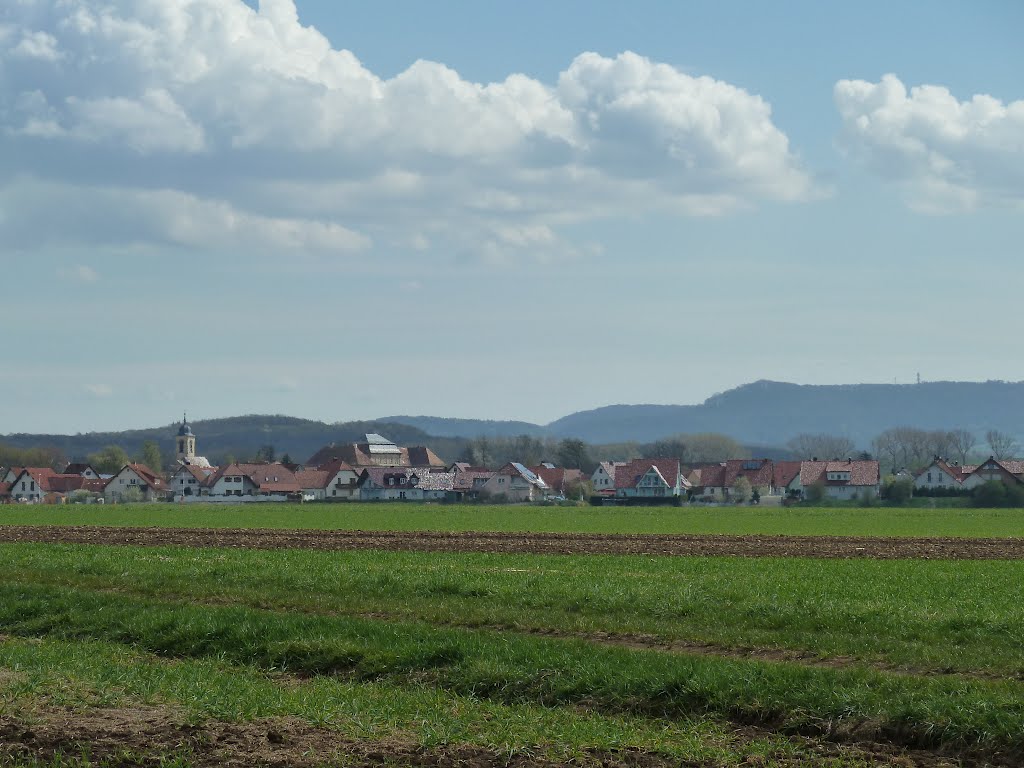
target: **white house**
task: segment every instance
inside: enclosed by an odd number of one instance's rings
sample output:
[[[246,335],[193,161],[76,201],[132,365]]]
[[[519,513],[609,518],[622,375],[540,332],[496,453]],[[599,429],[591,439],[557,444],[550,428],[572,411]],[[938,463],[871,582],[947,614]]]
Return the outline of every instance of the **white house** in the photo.
[[[541,501],[552,492],[543,479],[519,462],[510,462],[497,470],[480,488],[480,492],[485,495],[497,496],[502,495],[512,502],[533,501]]]
[[[802,461],[799,479],[799,488],[806,497],[808,487],[819,484],[823,489],[826,498],[841,500],[859,499],[864,496],[875,497],[879,495],[881,480],[879,462],[872,460],[868,461]]]
[[[168,480],[168,490],[176,497],[200,496],[207,481],[215,472],[217,468],[209,467],[203,467],[187,464],[179,464]]]
[[[683,472],[683,467],[679,459],[638,459],[615,469],[615,495],[624,498],[648,498],[677,497],[685,494],[690,485]]]
[[[610,495],[615,493],[615,474],[618,467],[626,466],[626,462],[622,462],[602,461],[591,475],[591,483],[595,493]]]
[[[223,467],[207,480],[208,495],[212,497],[261,497],[284,501],[299,494],[301,489],[294,473],[287,467],[279,463],[241,464],[236,463]]]
[[[318,469],[327,473],[328,478],[324,487],[324,498],[328,500],[355,500],[360,498],[360,492],[359,485],[360,473],[343,460],[335,459],[322,465]]]
[[[913,478],[914,489],[938,489],[959,490],[964,489],[964,482],[977,467],[952,464],[941,458],[935,458],[930,465],[919,471]]]
[[[991,456],[964,479],[962,487],[969,490],[977,487],[991,480],[998,480],[1008,484],[1018,483],[1024,481],[1024,460],[1012,459],[999,460]]]
[[[402,467],[371,467],[363,469],[360,476],[360,499],[366,501],[379,501],[384,500],[407,501],[445,500],[453,491],[455,479],[454,472],[432,472],[427,468],[418,469]]]
[[[132,489],[136,489],[141,495],[142,501],[153,501],[163,497],[167,490],[166,482],[145,465],[136,463],[128,463],[107,481],[103,494],[106,502],[116,502],[124,500],[126,494]]]

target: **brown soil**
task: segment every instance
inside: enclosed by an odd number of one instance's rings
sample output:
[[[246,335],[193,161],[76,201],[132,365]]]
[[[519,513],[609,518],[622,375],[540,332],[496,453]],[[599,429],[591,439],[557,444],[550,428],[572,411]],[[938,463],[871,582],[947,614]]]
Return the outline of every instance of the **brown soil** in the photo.
[[[255,529],[209,529],[78,526],[0,526],[0,542],[25,542],[155,546],[165,545],[265,549],[366,550],[548,554],[599,554],[664,556],[812,557],[838,559],[866,558],[883,559],[1024,559],[1024,539],[894,538],[823,536],[742,536],[704,535],[521,533],[497,532],[389,532]]]
[[[180,758],[183,763],[204,768],[258,766],[417,766],[433,768],[546,768],[566,764],[607,768],[665,768],[683,765],[710,768],[710,763],[682,763],[667,756],[631,750],[584,753],[564,762],[529,754],[510,755],[472,746],[446,746],[430,749],[397,739],[377,741],[350,741],[329,730],[293,720],[268,719],[245,723],[207,721],[197,725],[188,723],[171,708],[148,707],[81,711],[60,709],[34,710],[30,717],[0,716],[0,766],[51,761],[63,755],[65,765],[98,763],[113,768],[162,765],[167,759]],[[782,754],[771,756],[771,765],[811,768],[840,761],[865,765],[911,768],[938,768],[973,764],[932,752],[907,750],[869,742],[840,745],[792,736],[791,740],[802,754],[795,757]],[[741,743],[764,737],[766,732],[746,728],[735,733]],[[765,765],[764,757],[753,753],[735,764],[752,766]]]

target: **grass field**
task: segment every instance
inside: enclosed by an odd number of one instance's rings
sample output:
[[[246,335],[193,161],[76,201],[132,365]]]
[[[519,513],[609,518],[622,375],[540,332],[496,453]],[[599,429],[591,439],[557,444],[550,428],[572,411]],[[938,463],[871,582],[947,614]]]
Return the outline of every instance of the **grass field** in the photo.
[[[922,762],[910,751],[899,765],[941,765],[940,752],[1014,764],[1024,755],[1024,678],[1022,562],[836,561],[819,560],[231,550],[0,544],[0,764],[74,765],[83,745],[39,762],[3,762],[4,718],[40,732],[55,711],[167,709],[188,723],[300,722],[348,743],[347,750],[400,743],[434,755],[472,746],[498,766],[506,761],[600,763],[613,754],[624,765],[889,765],[885,742],[926,750]],[[111,765],[154,765],[154,745],[142,743],[130,759],[119,756]],[[171,746],[158,756],[168,765],[212,764]]]
[[[516,531],[603,533],[674,533],[884,536],[1024,537],[1024,510],[994,509],[807,508],[799,507],[619,508],[353,503],[349,504],[187,505],[156,504],[140,505],[0,506],[0,524],[148,526],[179,527],[340,529],[357,530]]]

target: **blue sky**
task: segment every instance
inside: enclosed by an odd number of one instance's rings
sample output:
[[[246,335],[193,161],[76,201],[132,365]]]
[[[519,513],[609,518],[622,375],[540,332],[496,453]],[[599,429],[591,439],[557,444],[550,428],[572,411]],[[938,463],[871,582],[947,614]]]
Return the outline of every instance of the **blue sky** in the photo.
[[[796,3],[450,3],[202,0],[26,0],[0,8],[0,258],[5,284],[0,321],[14,343],[0,372],[0,433],[120,429],[167,423],[185,409],[196,418],[274,412],[338,422],[401,413],[548,421],[573,411],[613,403],[686,403],[758,378],[820,383],[937,379],[1024,379],[1024,357],[1016,339],[1024,214],[1023,6],[1017,2]]]

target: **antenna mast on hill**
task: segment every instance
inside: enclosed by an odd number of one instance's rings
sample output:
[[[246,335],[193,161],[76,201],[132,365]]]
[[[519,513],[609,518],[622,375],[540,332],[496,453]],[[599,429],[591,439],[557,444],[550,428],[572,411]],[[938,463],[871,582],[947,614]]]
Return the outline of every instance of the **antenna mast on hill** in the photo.
[[[919,372],[918,371],[916,378],[916,382],[919,386],[921,382],[921,377]]]

